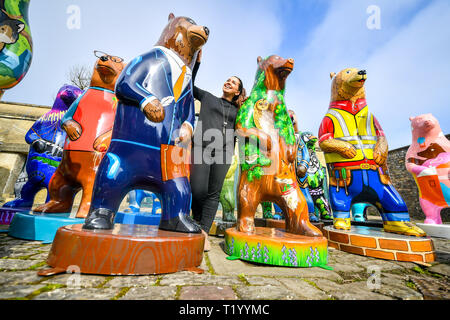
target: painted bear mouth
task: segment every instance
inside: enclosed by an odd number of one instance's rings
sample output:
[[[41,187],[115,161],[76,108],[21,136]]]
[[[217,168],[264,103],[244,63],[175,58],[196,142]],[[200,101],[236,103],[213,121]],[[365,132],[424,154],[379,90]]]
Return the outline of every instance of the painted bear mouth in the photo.
[[[292,72],[293,68],[293,67],[288,66],[285,66],[281,67],[277,69],[277,73],[283,78],[285,78]]]
[[[191,42],[198,47],[206,43],[208,38],[198,32],[192,31],[190,33],[190,38]]]
[[[97,69],[98,72],[102,74],[108,74],[115,75],[116,73],[116,71],[110,67],[108,66],[99,64],[96,69]]]

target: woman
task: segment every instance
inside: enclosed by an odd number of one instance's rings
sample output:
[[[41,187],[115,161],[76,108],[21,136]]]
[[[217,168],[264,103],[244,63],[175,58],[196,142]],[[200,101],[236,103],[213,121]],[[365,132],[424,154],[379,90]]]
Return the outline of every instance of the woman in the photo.
[[[221,189],[227,172],[231,164],[235,142],[234,133],[237,111],[244,101],[246,93],[241,80],[235,76],[231,76],[224,84],[222,88],[223,94],[220,98],[194,86],[194,97],[201,102],[201,109],[193,139],[192,164],[190,180],[192,193],[192,209],[193,217],[200,225],[206,237],[205,242],[205,251],[209,250],[210,246],[207,236],[215,217],[218,206]],[[201,53],[200,51],[193,72],[193,82],[200,65]]]

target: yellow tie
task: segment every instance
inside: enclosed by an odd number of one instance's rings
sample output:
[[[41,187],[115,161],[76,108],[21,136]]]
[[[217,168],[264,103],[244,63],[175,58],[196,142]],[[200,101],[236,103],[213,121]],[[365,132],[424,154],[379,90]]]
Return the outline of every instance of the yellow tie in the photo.
[[[182,68],[182,70],[181,74],[177,80],[174,86],[173,90],[175,102],[177,102],[182,92],[182,89],[185,75],[186,71],[186,67],[185,64]]]

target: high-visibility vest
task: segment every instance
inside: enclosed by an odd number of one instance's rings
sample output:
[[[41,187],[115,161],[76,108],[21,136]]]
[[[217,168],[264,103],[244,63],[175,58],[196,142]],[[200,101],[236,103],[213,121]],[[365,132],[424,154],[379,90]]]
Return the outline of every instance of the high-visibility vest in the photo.
[[[369,111],[367,105],[354,115],[351,113],[341,109],[334,108],[330,108],[326,116],[332,120],[334,127],[334,138],[340,140],[350,143],[355,147],[357,153],[355,157],[350,159],[345,158],[336,153],[325,153],[325,158],[327,163],[347,162],[360,161],[365,159],[369,160],[373,160],[373,150],[377,141],[377,138],[374,123],[374,117]]]

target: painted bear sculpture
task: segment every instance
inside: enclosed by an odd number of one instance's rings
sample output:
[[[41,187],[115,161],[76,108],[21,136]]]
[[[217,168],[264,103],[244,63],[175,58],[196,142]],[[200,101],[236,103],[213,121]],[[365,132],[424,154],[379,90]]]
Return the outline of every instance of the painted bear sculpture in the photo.
[[[236,152],[232,159],[232,163],[226,175],[221,191],[219,199],[220,203],[222,207],[222,220],[228,222],[235,222],[236,220],[234,213],[235,207],[235,174],[238,164],[238,156]]]
[[[195,115],[192,81],[192,69],[199,51],[208,39],[209,30],[205,27],[197,25],[193,20],[187,17],[175,17],[171,12],[167,24],[155,46],[148,52],[137,57],[128,64],[117,81],[116,92],[119,101],[110,146],[98,169],[90,212],[83,227],[87,229],[112,229],[115,214],[119,207],[121,200],[131,189],[142,189],[161,195],[162,213],[159,228],[163,230],[192,233],[200,233],[201,229],[189,216],[190,209],[191,191],[188,179],[187,151],[193,131]]]
[[[60,121],[73,102],[84,92],[76,86],[68,85],[64,85],[59,91],[51,109],[37,120],[25,135],[25,140],[30,146],[28,155],[24,170],[21,174],[17,183],[21,186],[16,189],[16,199],[4,204],[4,208],[14,208],[26,210],[31,209],[36,194],[42,189],[48,189],[50,181],[61,160],[66,135],[65,131],[61,128]],[[49,192],[47,192],[47,202],[49,198]]]
[[[328,188],[326,168],[321,165],[316,152],[316,143],[318,139],[310,132],[304,132],[300,135],[302,140],[305,144],[308,150],[310,157],[309,165],[306,173],[308,186],[315,208],[316,213],[320,216],[321,219],[328,220],[332,219],[332,212],[329,203]]]
[[[351,226],[350,217],[350,209],[354,203],[369,203],[377,207],[382,217],[384,231],[417,236],[426,236],[425,232],[410,222],[408,210],[404,201],[391,183],[387,167],[388,143],[380,125],[367,106],[364,85],[367,78],[367,71],[354,68],[347,68],[337,74],[331,73],[332,82],[331,99],[329,107],[319,129],[319,146],[324,152],[330,178],[329,183],[330,200],[334,218],[333,224],[336,229],[349,230]]]
[[[273,54],[265,59],[258,57],[258,67],[254,86],[249,98],[238,111],[236,122],[236,132],[239,137],[241,172],[238,190],[238,209],[237,230],[246,233],[251,233],[255,232],[254,217],[258,205],[264,201],[269,201],[277,204],[282,210],[285,216],[286,232],[308,236],[322,236],[322,232],[309,222],[307,203],[296,181],[295,165],[296,153],[296,141],[293,126],[284,102],[285,81],[293,69],[294,59],[285,59]]]
[[[89,211],[93,186],[97,169],[108,147],[110,141],[117,101],[113,90],[118,77],[125,65],[120,58],[107,55],[103,55],[97,61],[95,65],[89,88],[73,103],[61,121],[62,128],[66,131],[67,135],[61,162],[51,180],[49,185],[50,201],[34,209],[35,212],[52,213],[59,213],[70,212],[76,192],[82,190],[82,197],[76,216],[78,218],[85,218]]]
[[[30,0],[1,0],[0,3],[0,99],[5,91],[17,85],[25,76],[29,69],[32,58],[32,41],[30,29],[28,22],[28,11]]]
[[[413,176],[419,189],[419,201],[426,218],[424,222],[427,224],[442,224],[441,210],[450,206],[450,141],[446,138],[441,129],[438,120],[431,114],[424,114],[419,116],[410,118],[412,130],[412,142],[406,154],[405,161],[407,169]]]

